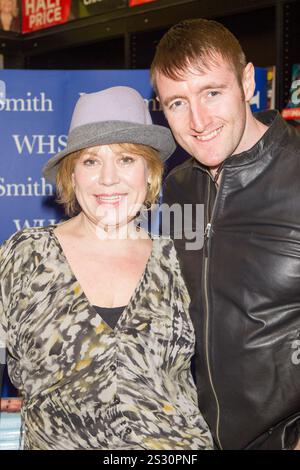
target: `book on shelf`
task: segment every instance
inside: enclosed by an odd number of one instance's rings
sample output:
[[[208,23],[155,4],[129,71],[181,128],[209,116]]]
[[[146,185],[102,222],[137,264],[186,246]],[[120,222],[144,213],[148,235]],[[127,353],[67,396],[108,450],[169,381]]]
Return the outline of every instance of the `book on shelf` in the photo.
[[[286,120],[291,124],[300,130],[300,64],[293,64],[292,68],[291,81],[289,100],[286,107],[282,111],[282,117]]]
[[[21,448],[20,442],[21,430],[21,417],[20,412],[15,412],[11,413],[5,412],[0,412],[0,450],[16,450]]]
[[[269,109],[275,109],[275,89],[276,69],[276,65],[267,67],[267,104],[266,108]]]

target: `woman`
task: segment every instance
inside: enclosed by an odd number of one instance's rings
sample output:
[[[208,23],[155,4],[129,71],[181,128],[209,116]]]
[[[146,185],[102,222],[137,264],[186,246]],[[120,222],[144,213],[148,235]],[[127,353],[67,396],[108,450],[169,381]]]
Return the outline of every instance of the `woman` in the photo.
[[[25,449],[211,449],[211,435],[198,409],[195,388],[190,371],[190,362],[194,349],[194,332],[188,313],[189,298],[180,271],[173,244],[169,239],[152,239],[134,222],[143,205],[153,203],[159,192],[163,161],[173,153],[175,145],[169,129],[152,124],[151,117],[142,97],[133,89],[126,87],[115,87],[96,93],[83,95],[78,101],[74,111],[66,149],[49,160],[44,169],[44,176],[56,184],[59,199],[71,217],[67,222],[45,228],[26,229],[14,235],[2,248],[1,275],[2,303],[1,317],[7,343],[9,372],[13,384],[21,390],[24,400],[22,411]]]
[[[17,0],[0,0],[0,29],[7,31],[12,31],[21,32],[21,28],[20,21],[18,14]]]

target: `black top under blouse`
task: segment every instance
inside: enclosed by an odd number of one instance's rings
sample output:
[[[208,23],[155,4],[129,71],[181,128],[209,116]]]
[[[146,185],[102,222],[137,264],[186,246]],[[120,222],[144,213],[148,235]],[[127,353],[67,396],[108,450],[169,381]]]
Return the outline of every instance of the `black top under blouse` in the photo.
[[[109,308],[97,306],[93,305],[93,307],[96,311],[101,317],[111,328],[115,328],[116,325],[119,319],[125,308],[125,306]]]

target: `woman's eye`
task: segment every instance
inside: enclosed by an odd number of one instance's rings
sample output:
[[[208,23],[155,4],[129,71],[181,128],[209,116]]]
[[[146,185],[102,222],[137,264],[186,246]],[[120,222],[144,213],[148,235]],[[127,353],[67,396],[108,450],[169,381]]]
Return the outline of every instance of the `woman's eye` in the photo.
[[[83,162],[85,166],[93,166],[98,162],[95,159],[91,158],[86,158]]]
[[[122,164],[123,164],[127,165],[132,163],[136,160],[133,157],[129,156],[122,156],[120,160]]]

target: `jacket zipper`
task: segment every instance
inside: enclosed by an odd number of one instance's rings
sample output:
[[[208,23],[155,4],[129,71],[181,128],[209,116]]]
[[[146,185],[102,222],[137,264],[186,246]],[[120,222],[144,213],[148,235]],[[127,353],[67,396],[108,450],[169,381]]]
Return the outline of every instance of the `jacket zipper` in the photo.
[[[219,193],[222,179],[222,174],[220,178],[219,188],[214,203],[210,219],[207,217],[208,222],[206,226],[205,233],[206,242],[205,245],[204,268],[204,288],[206,313],[205,336],[205,350],[207,367],[211,388],[216,401],[217,409],[216,434],[217,441],[220,449],[223,449],[220,440],[219,432],[220,420],[220,406],[215,388],[213,382],[211,371],[209,356],[208,345],[209,323],[209,311],[208,288],[208,272],[209,250],[210,240],[212,229],[212,223]],[[210,186],[212,183],[212,179],[209,180],[208,198],[207,203],[209,208],[210,192]]]

